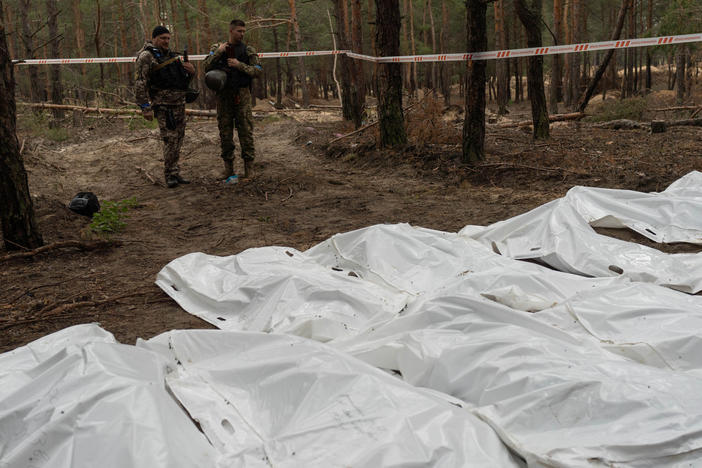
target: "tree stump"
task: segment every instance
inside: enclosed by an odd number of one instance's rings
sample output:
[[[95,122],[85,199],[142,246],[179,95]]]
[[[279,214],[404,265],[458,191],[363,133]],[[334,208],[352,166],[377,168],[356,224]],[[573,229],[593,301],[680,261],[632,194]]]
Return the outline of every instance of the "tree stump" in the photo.
[[[655,120],[651,122],[651,129],[652,133],[665,133],[666,131],[666,122],[661,120]]]

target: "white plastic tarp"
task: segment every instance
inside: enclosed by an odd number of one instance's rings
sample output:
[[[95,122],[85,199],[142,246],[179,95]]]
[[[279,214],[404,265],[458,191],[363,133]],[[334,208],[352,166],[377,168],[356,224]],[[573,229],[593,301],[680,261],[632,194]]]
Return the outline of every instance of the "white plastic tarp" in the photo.
[[[649,282],[691,293],[702,291],[702,254],[667,254],[655,249],[597,234],[588,222],[598,226],[613,227],[626,226],[656,241],[701,243],[702,235],[702,193],[702,174],[693,171],[660,194],[643,194],[636,192],[579,187],[570,190],[566,197],[553,201],[524,214],[486,227],[466,226],[459,234],[479,241],[514,259],[536,259],[558,270],[588,276],[601,277],[622,275],[635,281]]]
[[[353,280],[360,285],[372,284],[377,294],[404,294],[408,305],[394,314],[373,316],[353,333],[338,334],[329,344],[376,367],[397,371],[407,382],[459,398],[493,426],[501,438],[533,466],[680,466],[702,458],[702,384],[698,354],[700,299],[650,284],[632,283],[624,278],[585,278],[506,258],[466,237],[403,225],[382,225],[337,235],[304,253],[306,261],[315,263],[326,275],[354,273]],[[263,268],[272,278],[279,274],[275,261]],[[215,275],[209,279],[217,284],[222,279]],[[296,311],[299,304],[287,302]]]
[[[134,346],[120,344],[96,325],[74,326],[0,356],[0,379],[15,383],[0,394],[0,467],[102,467],[350,467],[359,468],[423,466],[448,467],[523,467],[525,463],[508,450],[491,427],[447,395],[413,387],[392,376],[318,342],[285,335],[209,330],[173,331]]]
[[[663,243],[681,242],[702,244],[702,179],[702,173],[694,171],[672,183],[665,191],[658,193],[644,193],[633,191],[596,188],[592,187],[575,187],[568,192],[565,198],[574,206],[579,214],[593,227],[621,228],[626,227],[656,242]]]
[[[333,270],[311,261],[308,256],[292,248],[269,247],[248,250],[235,256],[219,257],[198,253],[188,254],[171,262],[159,272],[156,283],[186,310],[222,329],[288,333],[323,341],[336,337],[355,333],[359,327],[373,317],[390,318],[405,306],[407,299],[406,294],[390,291],[363,280],[351,272]]]
[[[690,374],[645,365],[610,352],[593,341],[571,335],[534,317],[462,292],[454,293],[448,288],[440,295],[419,299],[410,306],[403,317],[336,344],[340,349],[378,367],[395,370],[409,383],[447,393],[473,406],[473,411],[496,429],[503,441],[525,458],[530,466],[593,467],[666,467],[689,466],[702,460],[702,379]]]
[[[489,426],[466,410],[438,396],[415,388],[391,376],[322,344],[290,336],[244,332],[207,331],[172,331],[141,344],[171,357],[175,370],[167,376],[168,387],[200,424],[208,438],[221,454],[218,467],[351,467],[358,468],[426,466],[439,467],[516,467],[524,465],[509,452]]]
[[[216,452],[168,392],[164,380],[167,360],[152,351],[116,343],[111,335],[95,325],[80,325],[62,331],[0,356],[0,450],[0,467],[113,467],[118,468],[131,467],[157,468],[215,466]]]

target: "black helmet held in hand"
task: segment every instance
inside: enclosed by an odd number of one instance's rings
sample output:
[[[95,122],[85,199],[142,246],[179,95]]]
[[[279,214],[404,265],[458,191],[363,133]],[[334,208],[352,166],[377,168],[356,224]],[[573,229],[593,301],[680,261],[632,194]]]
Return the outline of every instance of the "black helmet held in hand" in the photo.
[[[205,75],[205,82],[208,87],[214,91],[218,92],[224,89],[226,85],[227,79],[227,73],[222,70],[217,69],[209,71]]]

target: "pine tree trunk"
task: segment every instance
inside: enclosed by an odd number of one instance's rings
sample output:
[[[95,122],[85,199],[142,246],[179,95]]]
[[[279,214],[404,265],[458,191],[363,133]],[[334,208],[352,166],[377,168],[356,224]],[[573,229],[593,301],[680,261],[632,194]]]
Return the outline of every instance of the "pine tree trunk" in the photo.
[[[80,0],[72,0],[73,20],[73,25],[75,40],[76,51],[79,57],[85,57],[85,34],[82,27],[82,17],[80,9]],[[87,72],[85,64],[81,64],[80,68],[82,76],[85,77]]]
[[[635,74],[634,76],[635,49],[629,48],[626,53],[627,70],[626,73],[626,84],[625,97],[632,97],[634,94],[634,90]],[[633,39],[636,35],[635,20],[635,1],[631,0],[629,7],[628,37]]]
[[[680,106],[683,102],[685,97],[685,86],[686,82],[685,77],[686,61],[685,50],[683,46],[679,46],[675,56],[676,64],[676,71],[675,80],[677,84],[676,91],[676,104]]]
[[[18,57],[18,49],[16,48],[15,37],[19,37],[19,35],[16,31],[12,31],[15,32],[7,35],[8,47],[8,51],[10,59],[14,59]],[[3,13],[5,18],[6,24],[11,26],[11,30],[12,29],[17,26],[14,23],[14,19],[12,15],[12,10],[5,5]]]
[[[462,154],[462,161],[467,164],[474,165],[485,159],[485,110],[486,104],[485,99],[486,61],[471,61],[467,62],[465,102],[465,117],[463,131]],[[467,47],[470,52],[478,52],[487,50],[488,43],[486,18],[487,8],[486,3],[481,0],[466,0]]]
[[[439,67],[439,72],[441,87],[441,91],[445,101],[446,106],[450,106],[451,90],[451,65],[442,61]],[[446,52],[448,48],[449,22],[448,17],[448,10],[446,0],[442,0],[442,22],[440,48],[442,52]]]
[[[198,4],[201,15],[197,15],[202,18],[202,23],[204,31],[204,39],[207,48],[213,43],[212,34],[210,25],[207,4],[207,0],[198,0]]]
[[[576,99],[580,92],[580,76],[581,78],[580,64],[583,53],[578,53],[576,54],[568,54],[571,56],[570,65],[570,78],[571,94],[572,98],[571,103],[574,104]],[[572,24],[572,43],[583,43],[582,21],[581,17],[582,13],[582,5],[585,0],[571,0]]]
[[[60,38],[58,30],[58,18],[59,12],[56,0],[47,0],[48,29],[49,35],[50,55],[57,58],[61,56],[60,49]],[[50,71],[51,93],[51,102],[55,104],[63,104],[63,93],[61,80],[60,65],[50,65]],[[59,120],[63,118],[64,112],[58,108],[52,111],[55,120]]]
[[[533,56],[528,58],[527,84],[529,96],[531,102],[534,137],[536,139],[545,139],[549,137],[549,119],[544,88],[543,71],[543,56]],[[528,8],[525,0],[515,0],[515,4],[519,18],[526,28],[528,47],[538,48],[542,47],[541,22],[542,0],[532,0]]]
[[[378,110],[380,133],[380,146],[385,147],[397,147],[407,143],[402,104],[402,84],[401,63],[381,63],[378,68],[376,89],[378,93]],[[380,49],[379,52],[381,56],[399,56],[400,44],[400,29],[401,23],[399,5],[399,0],[376,0],[376,43]]]
[[[0,199],[3,203],[0,207],[0,214],[4,243],[6,250],[29,249],[35,249],[43,244],[42,238],[38,230],[28,184],[28,180],[16,135],[16,110],[14,97],[15,89],[14,71],[6,39],[5,21],[3,11],[3,4],[0,0],[0,142]]]
[[[498,115],[504,115],[508,113],[507,107],[508,101],[509,80],[507,60],[496,60],[497,90],[497,95]],[[506,43],[504,17],[504,0],[496,0],[494,4],[495,26],[495,49],[502,50],[506,49]]]
[[[429,16],[430,24],[430,28],[432,49],[432,53],[437,54],[436,33],[435,24],[434,20],[432,3],[431,0],[427,0],[427,8]],[[432,92],[436,94],[436,89],[439,83],[437,79],[437,71],[436,62],[431,62],[429,69],[429,73],[431,77],[431,83]]]
[[[353,60],[344,54],[340,57],[341,67],[341,92],[342,114],[344,119],[350,121],[354,121],[356,128],[360,127],[360,118],[357,124],[354,118],[352,93],[353,65]],[[338,48],[342,50],[350,50],[348,7],[347,0],[335,0],[335,14],[337,22],[337,26]]]
[[[20,22],[22,26],[22,41],[24,48],[24,58],[29,59],[36,59],[33,40],[34,34],[30,28],[29,13],[32,7],[31,0],[20,0]],[[38,67],[30,66],[28,71],[30,80],[30,98],[32,102],[42,102],[42,94],[40,90],[44,88],[43,78],[39,77]]]
[[[551,76],[550,99],[550,106],[553,113],[557,112],[557,104],[563,99],[562,62],[562,55],[553,55]],[[554,0],[553,10],[554,14],[554,23],[555,45],[561,45],[563,38],[563,0]]]
[[[276,58],[276,103],[275,108],[282,108],[282,94],[283,96],[282,85],[281,58]],[[273,28],[274,43],[274,47],[276,51],[280,51],[277,32],[277,28]]]
[[[652,62],[651,49],[649,46],[646,50],[646,88],[647,92],[650,92],[652,88],[652,73],[651,68]],[[647,30],[650,36],[652,34],[653,24],[653,0],[649,0],[648,3],[647,26]]]
[[[127,45],[127,38],[125,22],[124,6],[123,2],[118,2],[119,26],[120,43],[121,49],[121,54],[128,55],[134,54],[130,52]],[[130,72],[130,66],[127,64],[122,64],[121,71],[123,78],[123,82],[128,88],[132,88],[132,75]]]
[[[354,79],[352,83],[352,96],[354,112],[354,122],[359,128],[362,124],[365,104],[366,90],[364,62],[360,60],[353,60],[351,64],[353,72]],[[351,50],[356,53],[363,54],[363,49],[362,20],[360,0],[351,0],[351,8],[352,12],[351,17]]]
[[[307,75],[304,57],[299,57],[298,60],[299,76],[302,92],[303,107],[308,109],[310,102],[309,91],[307,81]],[[293,24],[294,31],[297,50],[302,52],[302,42],[299,24],[296,13],[296,7],[295,0],[289,0],[291,14],[290,18]]]
[[[101,9],[99,0],[96,0],[96,16],[95,25],[94,42],[97,56],[101,58],[101,41],[100,37],[101,23]],[[100,68],[100,89],[104,89],[104,68],[102,63],[99,64]]]
[[[573,94],[572,77],[572,68],[573,54],[563,54],[564,70],[564,77],[563,90],[564,94],[563,99],[564,104],[567,108],[571,107],[575,99]],[[564,19],[563,23],[565,31],[565,44],[573,44],[572,11],[571,0],[565,0],[564,15]]]
[[[410,33],[411,47],[412,55],[416,55],[416,47],[414,26],[414,22],[413,1],[411,0],[409,2],[409,15]],[[416,63],[412,62],[411,67],[412,67],[411,86],[411,94],[416,96],[417,86],[418,88],[417,66]]]

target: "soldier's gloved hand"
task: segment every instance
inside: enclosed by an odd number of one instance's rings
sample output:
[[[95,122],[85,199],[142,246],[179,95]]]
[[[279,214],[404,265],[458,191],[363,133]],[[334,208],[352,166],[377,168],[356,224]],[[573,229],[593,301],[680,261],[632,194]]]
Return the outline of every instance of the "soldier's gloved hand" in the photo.
[[[226,49],[228,44],[229,43],[225,42],[221,44],[220,44],[218,48],[217,47],[217,52],[224,52]]]
[[[183,66],[187,73],[191,75],[194,75],[195,73],[195,69],[192,63],[188,62],[183,62]]]
[[[154,113],[152,108],[148,107],[149,108],[143,108],[142,111],[143,118],[147,120],[148,121],[152,121],[154,118]]]
[[[234,68],[240,68],[241,62],[239,61],[235,58],[228,58],[227,61],[228,66]]]

